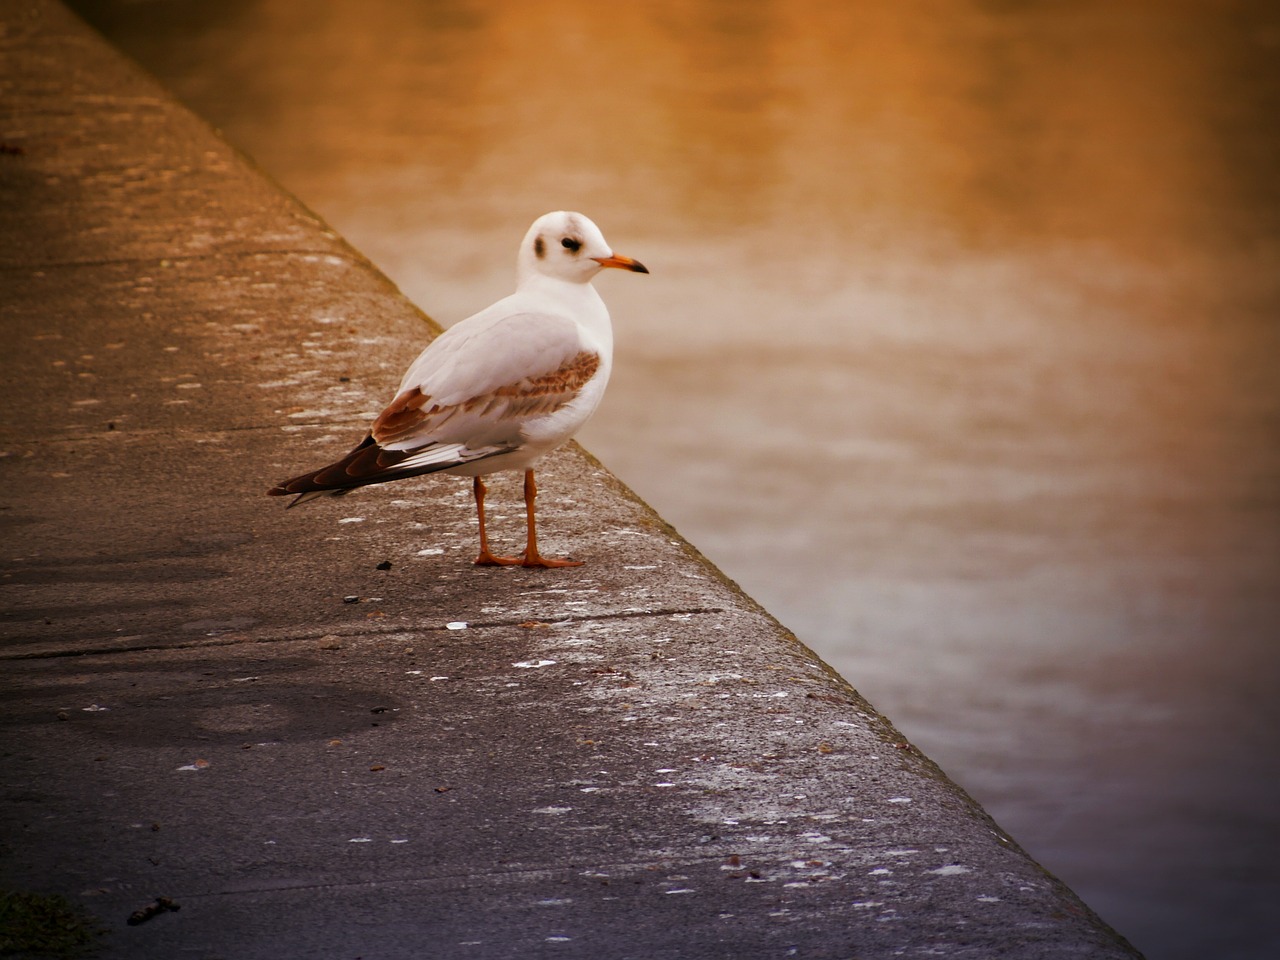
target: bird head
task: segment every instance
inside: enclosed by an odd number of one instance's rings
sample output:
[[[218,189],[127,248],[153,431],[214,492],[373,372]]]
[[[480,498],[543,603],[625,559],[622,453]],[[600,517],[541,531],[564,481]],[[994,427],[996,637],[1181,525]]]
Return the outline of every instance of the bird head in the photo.
[[[625,269],[635,272],[648,273],[647,268],[637,260],[614,253],[599,229],[589,218],[577,212],[557,211],[540,216],[531,226],[521,245],[517,262],[520,279],[538,274],[570,282],[587,283],[603,269],[608,267]]]

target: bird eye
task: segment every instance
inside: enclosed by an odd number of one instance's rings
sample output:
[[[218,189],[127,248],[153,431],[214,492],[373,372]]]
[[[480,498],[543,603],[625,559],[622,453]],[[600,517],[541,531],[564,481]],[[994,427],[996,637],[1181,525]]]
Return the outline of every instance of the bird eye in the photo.
[[[561,242],[563,247],[571,252],[577,252],[581,246],[581,241],[571,237],[564,237]]]

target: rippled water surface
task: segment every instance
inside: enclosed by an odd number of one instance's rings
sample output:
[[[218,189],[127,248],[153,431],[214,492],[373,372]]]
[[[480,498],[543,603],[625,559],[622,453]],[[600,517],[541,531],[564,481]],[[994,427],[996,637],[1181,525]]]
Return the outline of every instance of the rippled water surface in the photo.
[[[1154,960],[1280,956],[1280,706],[1280,11],[1269,2],[777,2],[527,3],[76,0],[79,9],[381,266],[424,309],[447,325],[510,291],[516,242],[535,215],[563,206],[588,212],[620,251],[644,260],[653,276],[600,278],[618,330],[614,384],[583,443],[900,725],[1034,854]]]

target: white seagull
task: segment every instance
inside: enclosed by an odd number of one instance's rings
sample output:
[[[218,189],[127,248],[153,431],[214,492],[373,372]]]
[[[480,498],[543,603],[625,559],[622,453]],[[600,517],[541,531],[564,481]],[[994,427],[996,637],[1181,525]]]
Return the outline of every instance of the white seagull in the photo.
[[[583,426],[602,400],[612,363],[612,330],[608,311],[590,281],[606,266],[649,273],[641,262],[614,253],[596,225],[581,213],[558,211],[537,218],[522,241],[517,258],[517,288],[513,294],[453,326],[429,344],[405,373],[393,402],[377,417],[368,436],[346,456],[323,468],[280,483],[267,492],[271,495],[298,495],[289,507],[326,495],[342,495],[357,487],[438,472],[473,477],[481,546],[476,565],[519,565],[544,568],[582,565],[580,561],[542,557],[536,542],[534,461],[565,443]],[[490,551],[486,533],[483,476],[499,471],[524,469],[527,545],[522,557],[497,556]]]

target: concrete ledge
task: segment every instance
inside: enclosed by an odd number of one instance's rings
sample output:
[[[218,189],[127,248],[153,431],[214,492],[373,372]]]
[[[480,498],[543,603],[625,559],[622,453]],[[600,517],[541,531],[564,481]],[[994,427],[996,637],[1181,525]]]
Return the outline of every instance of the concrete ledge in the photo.
[[[5,355],[0,436],[4,541],[0,796],[5,838],[0,885],[79,901],[106,926],[103,957],[448,957],[1136,957],[1133,950],[1025,853],[879,714],[592,459],[575,448],[558,453],[541,476],[547,548],[587,560],[578,571],[476,570],[468,484],[447,478],[413,481],[288,513],[263,494],[270,483],[347,448],[432,329],[369,264],[56,3],[35,0],[0,4],[0,268]],[[493,490],[495,535],[519,540],[518,490],[511,481]],[[131,927],[125,918],[160,895],[182,907]]]

